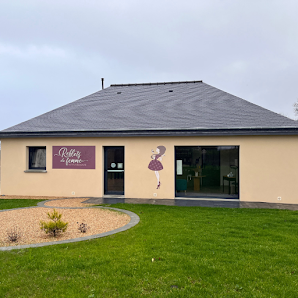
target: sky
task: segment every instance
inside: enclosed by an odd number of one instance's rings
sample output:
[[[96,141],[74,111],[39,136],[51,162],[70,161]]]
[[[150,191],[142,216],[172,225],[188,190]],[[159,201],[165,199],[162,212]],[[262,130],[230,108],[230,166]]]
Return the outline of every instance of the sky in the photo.
[[[286,0],[280,1],[268,0],[225,0],[143,1],[124,0],[120,1],[68,0],[55,1],[41,0],[0,0],[0,130],[4,129],[37,116],[95,92],[101,89],[101,78],[105,78],[105,88],[112,84],[201,80],[208,84],[261,106],[291,118],[295,118],[293,104],[298,100],[298,0]]]

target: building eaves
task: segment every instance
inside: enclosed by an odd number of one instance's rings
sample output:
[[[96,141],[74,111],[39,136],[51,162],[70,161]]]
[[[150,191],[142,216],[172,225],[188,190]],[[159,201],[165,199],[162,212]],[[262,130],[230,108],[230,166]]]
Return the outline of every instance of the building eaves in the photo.
[[[168,130],[164,129],[158,130],[157,129],[151,130],[128,130],[90,131],[55,131],[23,132],[0,132],[0,139],[13,138],[29,138],[52,137],[123,137],[156,137],[154,136],[163,137],[170,137],[177,136],[175,137],[196,136],[247,136],[292,135],[298,135],[298,127],[278,127],[274,128],[244,128],[210,129],[180,129]]]

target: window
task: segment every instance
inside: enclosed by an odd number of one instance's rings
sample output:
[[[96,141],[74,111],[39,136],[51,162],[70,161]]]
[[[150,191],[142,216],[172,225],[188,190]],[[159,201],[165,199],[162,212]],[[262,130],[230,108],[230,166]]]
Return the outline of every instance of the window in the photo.
[[[29,147],[29,162],[28,169],[31,170],[46,170],[46,147]]]
[[[176,166],[176,196],[189,197],[216,198],[229,199],[239,199],[239,146],[175,146]]]

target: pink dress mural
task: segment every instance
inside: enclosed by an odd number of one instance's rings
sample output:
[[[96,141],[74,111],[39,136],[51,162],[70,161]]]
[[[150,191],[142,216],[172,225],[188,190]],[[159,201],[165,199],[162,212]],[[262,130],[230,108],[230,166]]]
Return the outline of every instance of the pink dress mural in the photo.
[[[163,157],[165,154],[166,148],[163,146],[158,146],[156,150],[157,154],[153,154],[151,157],[153,160],[149,163],[148,168],[153,171],[154,171],[157,179],[157,189],[159,189],[161,184],[160,182],[160,178],[159,171],[163,170],[163,166],[161,162]],[[154,152],[153,149],[152,152]]]
[[[154,160],[152,160],[149,164],[148,168],[153,171],[159,171],[163,169],[163,167],[161,163],[158,159],[159,158],[162,156],[159,154],[157,156],[156,154]]]

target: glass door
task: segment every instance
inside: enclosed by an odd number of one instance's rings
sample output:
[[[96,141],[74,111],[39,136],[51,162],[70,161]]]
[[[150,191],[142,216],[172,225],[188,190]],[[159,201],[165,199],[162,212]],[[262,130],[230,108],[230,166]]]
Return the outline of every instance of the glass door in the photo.
[[[124,195],[124,147],[104,147],[104,194],[109,194]]]

